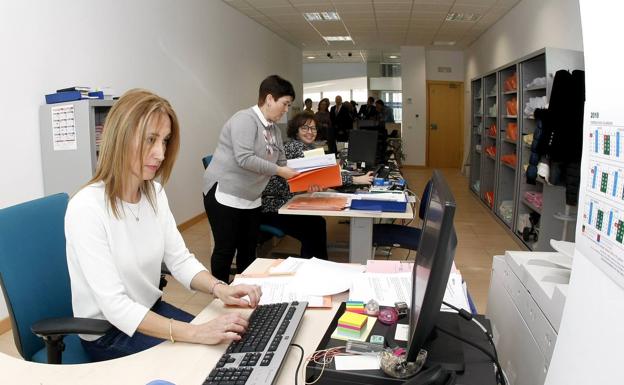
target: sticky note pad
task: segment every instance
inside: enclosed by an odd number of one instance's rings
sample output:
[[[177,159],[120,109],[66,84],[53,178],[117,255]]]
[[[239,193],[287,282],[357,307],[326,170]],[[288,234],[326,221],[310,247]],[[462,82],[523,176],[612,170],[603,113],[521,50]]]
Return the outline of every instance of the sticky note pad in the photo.
[[[368,318],[366,315],[356,313],[347,311],[339,318],[338,323],[341,324],[355,327],[359,329],[363,327],[366,323]]]

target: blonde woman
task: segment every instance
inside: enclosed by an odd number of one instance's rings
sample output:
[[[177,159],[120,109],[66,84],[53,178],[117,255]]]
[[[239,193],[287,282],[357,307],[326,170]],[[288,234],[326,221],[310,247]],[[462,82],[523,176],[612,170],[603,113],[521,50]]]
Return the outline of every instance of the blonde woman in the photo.
[[[246,330],[247,321],[237,313],[228,314],[202,324],[192,325],[193,316],[163,301],[159,285],[161,262],[165,263],[176,279],[187,288],[211,294],[228,304],[256,307],[261,295],[260,287],[247,285],[229,286],[213,277],[206,269],[188,250],[177,228],[162,185],[169,179],[180,144],[179,124],[175,113],[166,100],[148,91],[135,89],[127,92],[115,104],[107,116],[96,174],[69,202],[65,220],[68,267],[71,280],[72,302],[75,317],[107,319],[114,327],[103,336],[81,335],[81,343],[94,361],[116,358],[144,350],[165,340],[212,344],[240,339],[240,334]],[[242,300],[247,295],[250,302]]]

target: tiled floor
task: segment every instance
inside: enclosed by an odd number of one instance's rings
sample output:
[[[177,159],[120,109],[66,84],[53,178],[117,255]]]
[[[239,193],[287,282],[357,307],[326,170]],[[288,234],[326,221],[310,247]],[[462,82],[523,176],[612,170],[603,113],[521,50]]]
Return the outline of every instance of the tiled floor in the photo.
[[[456,264],[467,283],[470,292],[480,313],[485,313],[489,285],[492,256],[504,253],[505,250],[518,250],[522,249],[514,239],[493,217],[468,189],[467,179],[456,170],[444,170],[444,174],[456,198],[457,208],[454,221],[458,239],[458,245],[455,257]],[[211,301],[211,296],[205,294],[189,292],[174,280],[169,280],[164,295],[165,300],[193,314],[200,312]],[[210,266],[211,244],[210,228],[206,219],[185,230],[182,234],[189,248],[205,266]],[[431,169],[406,169],[403,173],[413,191],[420,195],[424,186],[431,175]],[[348,225],[330,217],[328,221],[328,240],[330,244],[340,244],[345,245],[348,240]],[[262,247],[262,252],[272,252],[278,255],[297,254],[299,249],[298,242],[292,238],[286,237],[273,247],[270,243]],[[11,331],[0,335],[0,351],[19,357],[14,345]],[[330,249],[330,260],[347,261],[346,251]],[[406,253],[402,250],[394,250],[389,258],[396,259],[405,259]],[[412,225],[417,226],[418,222],[414,221]],[[415,257],[412,252],[410,258]]]

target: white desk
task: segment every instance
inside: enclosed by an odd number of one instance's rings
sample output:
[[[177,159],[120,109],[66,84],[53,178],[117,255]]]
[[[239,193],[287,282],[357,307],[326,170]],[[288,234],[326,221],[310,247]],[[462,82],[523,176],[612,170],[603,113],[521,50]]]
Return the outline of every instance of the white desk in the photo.
[[[349,263],[356,263],[365,264],[367,260],[374,259],[372,247],[373,220],[377,218],[402,219],[412,220],[413,216],[413,212],[410,204],[408,202],[405,212],[377,212],[347,209],[339,211],[311,210],[293,210],[283,207],[279,209],[278,213],[288,215],[313,215],[331,217],[350,217]],[[297,196],[306,196],[310,194],[302,194]],[[289,201],[284,206],[288,205]]]
[[[212,346],[164,342],[158,346],[128,357],[96,363],[76,365],[51,365],[28,362],[0,353],[0,376],[11,384],[56,385],[88,384],[99,385],[123,384],[142,385],[156,379],[166,380],[178,385],[201,385],[225,350],[228,344]],[[347,300],[347,293],[334,296],[333,309],[307,309],[294,342],[302,346],[306,357],[315,350],[341,302]],[[275,384],[286,385],[294,384],[294,375],[301,354],[298,349],[291,349]],[[220,300],[214,300],[195,319],[193,323],[204,322],[226,312],[239,311],[248,313],[252,310],[245,310],[225,308]],[[245,271],[252,272],[263,272],[274,260],[258,259]],[[304,383],[300,377],[299,383]]]

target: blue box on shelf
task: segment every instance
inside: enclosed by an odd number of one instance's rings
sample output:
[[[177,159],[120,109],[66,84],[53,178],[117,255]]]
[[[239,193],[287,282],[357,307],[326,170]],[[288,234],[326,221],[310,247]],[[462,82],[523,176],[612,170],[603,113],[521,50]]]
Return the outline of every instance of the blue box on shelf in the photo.
[[[63,91],[45,95],[46,104],[52,104],[66,102],[70,101],[81,100],[82,96],[80,91]]]

